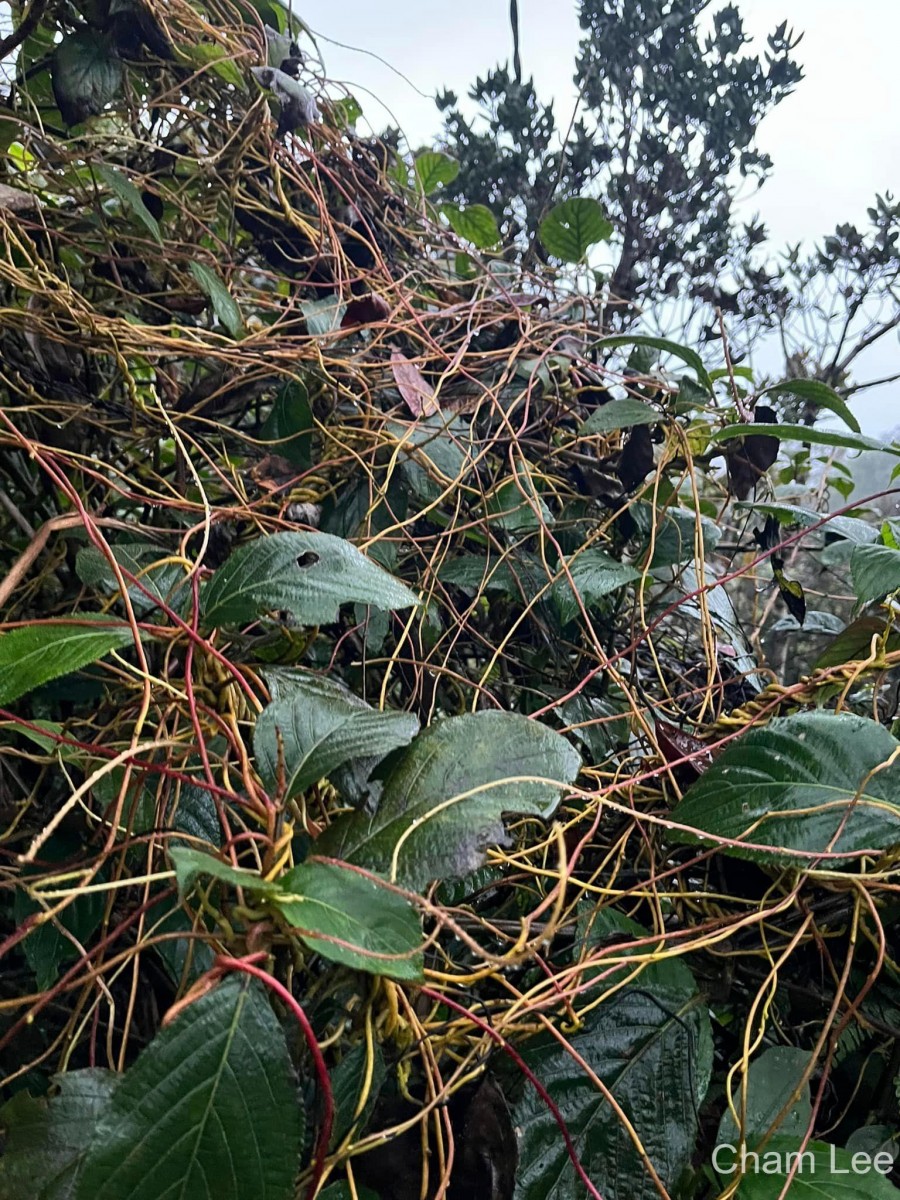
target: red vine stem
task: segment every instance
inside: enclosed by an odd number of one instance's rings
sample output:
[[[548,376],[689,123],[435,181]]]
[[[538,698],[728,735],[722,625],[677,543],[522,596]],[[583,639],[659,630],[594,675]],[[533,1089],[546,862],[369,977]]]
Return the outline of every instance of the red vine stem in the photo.
[[[594,1200],[604,1200],[588,1176],[581,1162],[565,1121],[558,1107],[552,1099],[544,1086],[527,1065],[517,1051],[503,1038],[501,1034],[467,1008],[446,996],[427,987],[421,987],[421,993],[439,1004],[449,1007],[470,1021],[491,1038],[515,1063],[535,1089],[557,1123],[564,1141],[568,1155],[579,1177]]]

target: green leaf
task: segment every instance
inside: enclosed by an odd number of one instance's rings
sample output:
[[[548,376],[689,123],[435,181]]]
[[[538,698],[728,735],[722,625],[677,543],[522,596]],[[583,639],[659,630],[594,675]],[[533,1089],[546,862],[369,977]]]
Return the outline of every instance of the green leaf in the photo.
[[[277,884],[263,879],[255,872],[242,868],[237,868],[211,855],[187,846],[178,845],[170,848],[169,853],[175,869],[179,892],[184,895],[190,892],[201,875],[208,876],[220,882],[248,889],[265,896],[274,896],[279,888]]]
[[[351,968],[408,982],[422,981],[424,963],[420,920],[415,910],[404,897],[346,867],[308,860],[291,870],[278,881],[279,893],[272,902],[290,926],[299,932],[305,945],[325,958]]]
[[[345,540],[322,532],[295,533],[289,532],[270,535],[238,548],[215,574],[203,592],[202,609],[207,626],[245,624],[265,612],[287,610],[300,624],[315,625],[335,622],[341,604],[354,602],[391,610],[418,605],[419,599],[404,585],[392,577]]]
[[[565,575],[554,584],[550,594],[562,625],[579,615],[579,609],[576,597],[573,593],[573,584],[585,607],[589,609],[599,600],[624,586],[641,578],[641,572],[629,565],[619,562],[600,549],[587,549],[572,559],[568,568],[571,581]]]
[[[355,1045],[342,1059],[331,1073],[331,1079],[335,1111],[332,1138],[332,1149],[336,1149],[356,1124],[361,1128],[365,1128],[387,1078],[387,1071],[383,1053],[378,1042],[374,1041],[372,1047],[371,1082],[366,1088],[366,1079],[368,1063],[368,1049],[364,1042]],[[365,1094],[365,1103],[358,1117],[357,1110]]]
[[[22,944],[27,963],[34,973],[38,989],[44,991],[57,980],[61,964],[79,956],[78,942],[84,947],[100,924],[106,907],[106,897],[98,891],[79,894],[56,918],[58,925],[51,921],[45,921],[33,927]],[[16,889],[13,910],[14,921],[19,925],[32,914],[45,911],[45,907],[20,887]],[[54,838],[41,856],[53,863],[70,855],[71,847],[62,847]],[[68,939],[58,926],[72,934],[75,941]],[[33,874],[41,875],[46,872],[43,868]]]
[[[244,334],[243,320],[239,307],[223,281],[213,269],[201,262],[194,261],[189,264],[190,270],[201,289],[208,297],[219,320],[233,338],[238,339]]]
[[[453,182],[459,174],[460,168],[460,163],[448,155],[437,151],[426,151],[416,156],[414,166],[415,174],[423,194],[427,196],[432,194],[439,187]]]
[[[495,711],[484,711],[441,720],[420,733],[390,773],[375,815],[360,812],[339,817],[317,841],[317,852],[372,869],[410,888],[419,889],[432,880],[462,875],[481,865],[487,846],[505,841],[502,817],[506,813],[532,814],[546,819],[554,811],[566,786],[573,781],[580,767],[580,756],[559,733],[517,714]]]
[[[743,501],[734,503],[735,510],[744,510],[774,516],[782,525],[797,525],[806,526],[817,525],[823,522],[822,529],[857,543],[873,542],[878,536],[877,528],[862,519],[838,515],[821,513],[788,503],[760,503]]]
[[[701,358],[695,351],[669,340],[647,335],[637,335],[623,334],[600,339],[593,345],[599,350],[609,350],[626,345],[649,346],[678,358],[694,370],[698,381],[708,393],[712,394],[712,383]],[[754,426],[754,433],[761,427]],[[746,433],[746,427],[742,426],[741,429]]]
[[[573,197],[556,205],[541,222],[539,229],[540,240],[548,253],[565,262],[578,263],[583,260],[589,248],[596,243],[608,241],[613,232],[613,225],[606,217],[599,202],[591,198]]]
[[[900,589],[900,552],[887,546],[877,545],[855,545],[850,561],[852,581],[859,605],[864,605]]]
[[[95,168],[96,172],[116,194],[122,202],[145,227],[156,241],[161,245],[162,239],[160,228],[156,219],[148,210],[138,189],[122,172],[105,164],[98,164]]]
[[[755,423],[730,425],[722,429],[710,431],[710,440],[717,443],[749,434],[757,436],[773,436],[784,442],[795,441],[813,445],[824,445],[859,450],[872,450],[900,456],[900,447],[860,435],[842,433],[799,425]]]
[[[659,964],[652,991],[626,986],[588,1014],[581,1029],[567,1035],[567,1041],[593,1069],[628,1116],[664,1185],[674,1194],[679,1175],[689,1163],[698,1133],[698,1114],[708,1087],[712,1065],[712,1040],[707,1009],[686,966],[672,959]],[[602,1196],[625,1200],[656,1200],[659,1194],[620,1120],[601,1092],[556,1039],[544,1033],[524,1047],[523,1056],[560,1110],[584,1169]],[[556,1123],[544,1102],[529,1085],[512,1115],[520,1141],[520,1158],[515,1200],[572,1200],[583,1195]]]
[[[862,616],[850,623],[833,639],[815,662],[814,669],[818,670],[866,658],[870,655],[873,636],[877,636],[881,642],[887,626],[885,620],[876,616]],[[887,638],[886,649],[889,653],[900,648],[900,632],[891,632]]]
[[[209,66],[220,78],[240,91],[246,90],[245,79],[226,47],[215,43],[195,43],[191,45],[181,45],[179,51],[200,67]]]
[[[77,614],[77,620],[62,622],[38,622],[0,634],[0,705],[5,705],[47,682],[75,671],[102,658],[112,650],[133,644],[132,630],[118,621],[111,621],[94,614]]]
[[[656,425],[663,419],[658,411],[645,403],[629,397],[621,400],[617,400],[597,407],[580,428],[579,436],[609,432],[641,425]]]
[[[876,772],[900,746],[897,740],[877,722],[849,714],[807,712],[773,720],[766,728],[752,729],[726,748],[685,795],[672,814],[672,820],[696,830],[696,838],[679,832],[676,840],[703,841],[703,833],[778,848],[775,853],[738,847],[722,847],[723,853],[770,862],[810,862],[791,851],[814,855],[825,851],[846,854],[866,848],[877,854],[900,841],[900,811],[895,804],[900,791],[900,763]],[[847,859],[830,859],[817,865],[819,869],[833,869]]]
[[[515,536],[522,536],[536,531],[543,526],[553,525],[553,515],[541,497],[528,467],[521,463],[516,466],[517,478],[506,479],[493,490],[486,500],[485,511],[491,522]]]
[[[76,1200],[158,1200],[165,1195],[204,1200],[291,1200],[302,1140],[303,1111],[297,1103],[296,1082],[283,1031],[258,986],[232,976],[192,1003],[171,1025],[161,1030],[123,1077],[99,1123],[79,1181]]]
[[[847,1151],[826,1143],[812,1141],[807,1144],[803,1158],[798,1160],[801,1142],[795,1137],[774,1137],[759,1152],[759,1170],[751,1169],[745,1174],[735,1195],[737,1200],[778,1200],[784,1193],[791,1168],[796,1160],[798,1169],[790,1185],[789,1200],[897,1200],[900,1191],[878,1170],[854,1169],[853,1155]],[[720,1150],[717,1159],[724,1167],[739,1166],[739,1160],[735,1154]]]
[[[53,93],[58,107],[67,125],[77,125],[91,116],[101,113],[108,103],[119,97],[124,77],[124,68],[110,40],[91,28],[83,28],[65,37],[54,49],[51,67]]]
[[[128,586],[127,592],[137,614],[143,616],[160,604],[177,602],[176,592],[186,587],[186,573],[184,567],[178,563],[164,561],[169,554],[157,544],[137,542],[112,545],[111,550],[114,558],[120,567],[138,579],[149,596],[136,585]],[[86,585],[107,595],[119,594],[119,584],[106,555],[97,548],[90,546],[79,549],[76,558],[76,574]]]
[[[98,1122],[105,1111],[120,1077],[110,1070],[95,1068],[67,1072],[55,1077],[56,1092],[49,1098],[36,1099],[24,1091],[18,1093],[0,1109],[0,1125],[5,1131],[4,1151],[0,1161],[0,1194],[7,1200],[72,1200],[78,1174]]]
[[[473,243],[479,250],[495,246],[500,240],[500,231],[493,213],[487,206],[480,204],[462,206],[446,204],[440,209],[458,236]]]
[[[744,1124],[744,1136],[748,1144],[754,1144],[770,1132],[776,1119],[789,1102],[810,1061],[810,1052],[793,1046],[778,1046],[767,1049],[750,1063],[747,1081],[747,1094]],[[801,1137],[806,1133],[811,1114],[810,1090],[808,1080],[787,1112],[778,1128],[779,1134]],[[738,1143],[740,1134],[731,1111],[726,1107],[721,1119],[717,1136],[717,1144]],[[740,1088],[741,1076],[736,1074],[733,1078],[733,1102],[740,1116],[741,1097]]]
[[[287,383],[278,391],[271,410],[260,432],[260,441],[269,444],[266,448],[301,469],[308,469],[311,465],[311,446],[314,421],[306,387],[302,381],[294,379]]]
[[[803,379],[795,379],[783,381],[764,390],[760,396],[772,393],[793,395],[813,404],[818,408],[825,408],[836,414],[855,433],[860,433],[860,427],[856,418],[844,401],[833,389],[820,381]]]
[[[257,719],[254,734],[254,750],[260,775],[268,788],[274,790],[283,771],[287,799],[298,795],[320,779],[330,777],[337,768],[354,760],[367,760],[366,775],[390,751],[408,744],[418,731],[419,721],[412,713],[377,711],[338,683],[312,675],[302,676],[297,674],[290,695],[267,706]]]

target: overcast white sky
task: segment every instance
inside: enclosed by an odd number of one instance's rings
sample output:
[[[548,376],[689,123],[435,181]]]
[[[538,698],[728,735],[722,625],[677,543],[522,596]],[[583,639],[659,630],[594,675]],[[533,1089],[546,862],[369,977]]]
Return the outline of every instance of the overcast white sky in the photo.
[[[807,78],[764,122],[759,143],[775,159],[772,177],[747,203],[747,216],[758,209],[777,243],[817,239],[840,221],[862,222],[876,192],[900,191],[900,123],[897,100],[900,0],[735,0],[748,30],[760,42],[783,20],[805,35],[797,53]],[[440,127],[440,117],[429,94],[446,86],[463,96],[476,76],[512,56],[507,0],[344,0],[329,4],[313,0],[301,14],[318,35],[330,78],[344,80],[355,92],[375,130],[393,120],[403,128],[413,144],[430,140]],[[519,0],[523,72],[534,77],[542,99],[554,99],[558,122],[566,126],[574,99],[573,66],[579,31],[574,0]],[[900,423],[900,389],[888,388],[861,398],[853,405],[865,429],[871,434]],[[891,336],[866,365],[874,375],[900,369],[900,343]]]

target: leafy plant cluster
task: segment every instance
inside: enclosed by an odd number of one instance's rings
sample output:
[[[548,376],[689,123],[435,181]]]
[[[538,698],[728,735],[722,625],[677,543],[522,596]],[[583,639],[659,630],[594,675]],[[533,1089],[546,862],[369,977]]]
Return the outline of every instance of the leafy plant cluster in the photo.
[[[837,392],[809,378],[762,387],[719,341],[714,357],[643,332],[609,333],[582,269],[613,229],[595,197],[572,195],[546,210],[539,235],[558,268],[509,261],[491,210],[445,194],[460,165],[438,150],[410,157],[358,132],[359,103],[326,81],[311,33],[276,2],[80,5],[50,1],[24,13],[3,45],[13,72],[2,115],[0,449],[0,1056],[4,1093],[0,1196],[48,1200],[287,1197],[779,1197],[788,1171],[729,1176],[712,1153],[720,1143],[800,1151],[843,1171],[855,1154],[892,1153],[897,1128],[896,763],[897,642],[891,597],[900,590],[900,548],[894,523],[873,521],[864,501],[829,514],[828,491],[850,473],[838,455],[874,448]],[[895,1184],[876,1170],[842,1176],[845,1196],[893,1197]],[[781,420],[792,399],[841,420],[840,432]],[[772,631],[792,650],[790,679],[765,653]]]

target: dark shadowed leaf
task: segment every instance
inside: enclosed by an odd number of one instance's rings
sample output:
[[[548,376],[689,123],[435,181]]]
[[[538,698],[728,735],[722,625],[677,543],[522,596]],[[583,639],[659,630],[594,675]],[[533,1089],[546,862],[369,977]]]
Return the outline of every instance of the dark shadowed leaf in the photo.
[[[297,1103],[296,1082],[282,1029],[260,987],[242,978],[230,977],[190,1005],[146,1047],[118,1085],[100,1121],[79,1180],[76,1200],[151,1200],[180,1195],[205,1200],[290,1200],[299,1163],[304,1113]]]
[[[826,851],[846,854],[865,848],[877,853],[900,841],[900,763],[878,770],[900,746],[897,740],[879,723],[855,715],[809,712],[773,720],[767,727],[752,730],[727,747],[672,811],[672,819],[695,830],[699,841],[704,833],[778,848],[777,853],[733,847],[722,848],[725,853],[772,862],[803,861],[791,850],[814,854]],[[822,870],[847,860],[831,859],[819,865]]]
[[[238,548],[213,577],[203,592],[202,609],[206,625],[245,624],[265,612],[289,611],[300,624],[314,625],[334,622],[341,604],[355,602],[389,610],[416,606],[419,598],[344,539],[320,532],[297,533],[289,532],[270,535]]]
[[[793,1100],[794,1093],[810,1061],[810,1051],[793,1046],[776,1046],[766,1050],[750,1063],[743,1127],[746,1140],[751,1146],[769,1133],[774,1123],[791,1100],[790,1105],[777,1128],[780,1135],[795,1135],[799,1138],[805,1134],[811,1114],[810,1089],[808,1079]],[[719,1125],[717,1144],[739,1142],[738,1127],[730,1110],[726,1108]],[[740,1075],[735,1075],[733,1086],[733,1101],[739,1117],[741,1105]]]
[[[873,636],[882,639],[887,625],[883,618],[872,616],[858,618],[843,629],[825,649],[814,664],[816,670],[868,658],[871,652]],[[891,632],[887,639],[886,650],[890,652],[900,648],[900,633]]]
[[[886,596],[900,588],[900,551],[887,546],[877,545],[855,545],[850,560],[852,580],[859,604],[863,605]]]
[[[311,464],[311,444],[314,422],[306,387],[301,380],[292,380],[279,390],[273,403],[272,408],[259,434],[260,441],[270,444],[266,447],[298,468],[307,469]]]
[[[67,125],[75,125],[103,111],[106,105],[118,97],[122,86],[124,74],[123,65],[109,39],[88,28],[83,28],[63,38],[54,51],[51,69],[53,92],[58,107]]]
[[[806,616],[806,602],[803,588],[799,581],[787,578],[783,570],[774,567],[773,574],[781,597],[792,617],[802,626]]]
[[[564,738],[547,727],[513,713],[486,711],[441,720],[420,733],[389,775],[375,816],[359,813],[342,816],[317,840],[317,852],[366,867],[411,888],[419,889],[432,880],[461,875],[481,865],[487,846],[504,842],[503,813],[532,814],[546,818],[553,812],[567,784],[574,780],[580,766],[579,756]]]
[[[390,306],[384,298],[374,292],[367,295],[352,299],[347,305],[341,321],[341,327],[345,329],[387,320],[391,311]]]
[[[579,1055],[587,1061],[627,1114],[664,1186],[672,1190],[694,1151],[699,1111],[709,1083],[712,1065],[712,1042],[708,1012],[688,969],[676,960],[655,964],[652,988],[626,987],[588,1014],[582,1028],[566,1037]],[[524,1047],[523,1057],[548,1091],[566,1123],[584,1169],[602,1196],[623,1200],[656,1200],[659,1194],[632,1141],[602,1093],[556,1039],[544,1033]],[[520,1155],[516,1200],[575,1200],[583,1194],[553,1116],[532,1087],[528,1086],[512,1117],[519,1132]]]
[[[121,1077],[111,1071],[98,1068],[70,1071],[55,1078],[57,1090],[50,1098],[35,1099],[24,1091],[18,1092],[0,1111],[0,1125],[5,1133],[4,1151],[0,1160],[0,1194],[6,1200],[73,1200],[79,1171],[97,1126]]]

